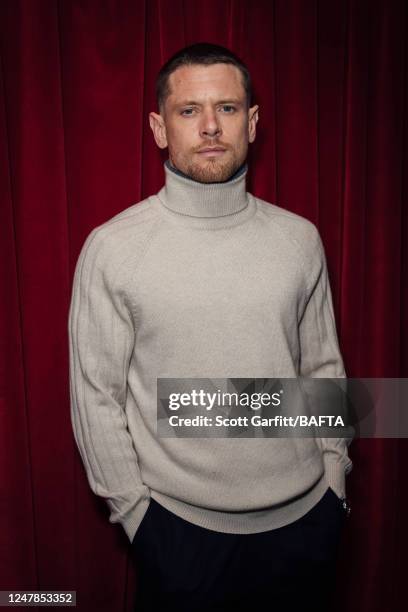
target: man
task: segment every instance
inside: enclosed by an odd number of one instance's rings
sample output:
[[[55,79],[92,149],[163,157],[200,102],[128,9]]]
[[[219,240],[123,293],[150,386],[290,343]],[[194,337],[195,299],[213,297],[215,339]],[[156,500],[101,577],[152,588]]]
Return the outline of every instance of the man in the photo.
[[[255,139],[260,107],[251,104],[251,80],[246,66],[227,48],[201,42],[181,50],[162,67],[157,80],[158,113],[150,112],[150,124],[157,146],[168,149],[169,157],[165,164],[165,185],[158,193],[126,209],[90,233],[82,249],[75,272],[69,325],[70,347],[71,412],[74,432],[92,490],[106,499],[110,509],[110,522],[123,524],[140,570],[138,610],[293,610],[329,610],[329,596],[333,581],[337,546],[344,519],[345,475],[353,468],[344,438],[261,438],[161,437],[157,435],[157,378],[345,377],[344,367],[338,345],[324,251],[316,227],[305,219],[246,192],[247,148]]]

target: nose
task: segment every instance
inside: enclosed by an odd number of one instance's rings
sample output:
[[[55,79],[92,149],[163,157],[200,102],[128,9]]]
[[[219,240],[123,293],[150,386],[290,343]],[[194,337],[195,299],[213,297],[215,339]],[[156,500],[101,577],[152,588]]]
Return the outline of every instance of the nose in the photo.
[[[200,135],[205,138],[206,137],[216,137],[220,136],[222,132],[220,124],[217,117],[216,112],[212,109],[208,109],[202,113],[202,120],[200,128]]]

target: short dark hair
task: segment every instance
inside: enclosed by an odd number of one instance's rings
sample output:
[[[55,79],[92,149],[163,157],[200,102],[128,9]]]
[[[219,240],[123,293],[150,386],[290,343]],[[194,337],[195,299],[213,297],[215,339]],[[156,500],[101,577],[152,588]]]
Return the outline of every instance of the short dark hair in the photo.
[[[156,94],[157,102],[160,112],[164,106],[165,101],[170,93],[169,81],[169,77],[175,70],[181,66],[190,65],[210,65],[220,63],[232,64],[238,68],[242,75],[243,85],[246,93],[248,109],[251,105],[252,99],[252,84],[250,74],[248,68],[237,55],[228,49],[222,46],[205,42],[200,42],[183,48],[174,54],[162,67],[157,75],[156,84]]]

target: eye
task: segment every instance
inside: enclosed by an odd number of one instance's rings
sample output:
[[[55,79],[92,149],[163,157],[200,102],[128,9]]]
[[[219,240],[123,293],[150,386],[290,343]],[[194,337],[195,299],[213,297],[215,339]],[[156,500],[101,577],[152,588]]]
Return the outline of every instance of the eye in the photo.
[[[231,114],[236,110],[234,106],[230,105],[223,105],[222,108],[225,109],[230,109],[226,112],[229,114]]]
[[[182,110],[180,114],[186,116],[191,116],[194,110],[193,108],[190,108]]]

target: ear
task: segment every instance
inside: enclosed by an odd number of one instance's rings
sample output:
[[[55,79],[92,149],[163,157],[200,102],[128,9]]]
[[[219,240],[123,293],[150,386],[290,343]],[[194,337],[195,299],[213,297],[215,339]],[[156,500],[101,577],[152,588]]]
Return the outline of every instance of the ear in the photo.
[[[249,109],[248,112],[248,130],[249,142],[251,143],[255,140],[256,134],[256,125],[259,118],[259,105],[255,105]]]
[[[166,129],[163,117],[159,114],[150,111],[149,116],[149,121],[154,137],[155,141],[159,148],[163,149],[167,147]]]

